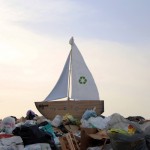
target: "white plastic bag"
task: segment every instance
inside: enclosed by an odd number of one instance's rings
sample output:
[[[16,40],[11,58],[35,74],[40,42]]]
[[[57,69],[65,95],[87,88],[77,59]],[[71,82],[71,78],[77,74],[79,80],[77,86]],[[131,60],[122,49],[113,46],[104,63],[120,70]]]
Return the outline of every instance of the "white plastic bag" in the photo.
[[[60,115],[56,115],[52,122],[50,123],[54,126],[57,127],[61,125],[62,123],[62,119],[63,119]]]
[[[12,134],[13,129],[14,131],[15,125],[15,119],[11,117],[7,117],[3,119],[2,122],[2,129],[5,133]]]
[[[98,128],[96,129],[101,129],[102,130],[106,128],[108,123],[110,119],[110,117],[103,118],[101,117],[91,117],[88,119],[88,123],[93,127]]]

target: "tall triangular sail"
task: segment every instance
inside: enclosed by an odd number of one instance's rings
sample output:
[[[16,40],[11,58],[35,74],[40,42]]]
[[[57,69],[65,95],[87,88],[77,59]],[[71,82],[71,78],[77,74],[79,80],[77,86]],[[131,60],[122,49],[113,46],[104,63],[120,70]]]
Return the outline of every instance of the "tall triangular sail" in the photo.
[[[70,58],[70,52],[66,62],[60,77],[58,81],[55,86],[51,92],[45,99],[45,101],[49,101],[59,99],[64,98],[68,96],[67,93],[68,95],[68,76],[69,72]]]
[[[88,68],[82,56],[75,43],[74,42],[73,37],[70,41],[72,52],[71,64],[72,70],[72,93],[71,98],[77,100],[99,100],[99,94],[94,80],[91,73]]]

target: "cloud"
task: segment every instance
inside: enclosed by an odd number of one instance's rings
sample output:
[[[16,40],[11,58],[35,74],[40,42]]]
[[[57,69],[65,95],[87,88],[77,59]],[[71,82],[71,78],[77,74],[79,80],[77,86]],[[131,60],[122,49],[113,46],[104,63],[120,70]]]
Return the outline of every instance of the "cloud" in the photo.
[[[70,1],[66,0],[61,1],[61,0],[54,1],[52,0],[45,0],[43,1],[37,0],[28,1],[24,0],[20,1],[16,0],[8,1],[2,0],[0,3],[1,6],[0,15],[1,13],[0,18],[3,20],[11,22],[27,21],[34,22],[34,21],[39,22],[53,20],[61,19],[60,15],[61,16],[71,11],[71,5]]]

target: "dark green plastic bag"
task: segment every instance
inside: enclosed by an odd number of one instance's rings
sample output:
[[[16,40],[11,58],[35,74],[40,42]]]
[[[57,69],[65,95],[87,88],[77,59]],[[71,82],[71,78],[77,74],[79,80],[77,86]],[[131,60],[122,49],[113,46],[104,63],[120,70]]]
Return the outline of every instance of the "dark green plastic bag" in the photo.
[[[143,134],[139,133],[136,133],[132,135],[127,135],[119,133],[116,133],[108,132],[108,134],[110,138],[110,140],[113,150],[148,150],[146,146],[146,142]]]

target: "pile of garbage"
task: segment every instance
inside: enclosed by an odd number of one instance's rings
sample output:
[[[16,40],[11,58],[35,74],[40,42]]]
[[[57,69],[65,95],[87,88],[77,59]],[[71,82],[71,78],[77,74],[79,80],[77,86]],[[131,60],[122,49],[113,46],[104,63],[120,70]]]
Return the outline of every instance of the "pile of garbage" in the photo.
[[[67,114],[64,116],[58,115],[57,114],[53,120],[48,120],[43,116],[39,116],[35,114],[32,110],[28,110],[25,117],[18,119],[14,116],[9,116],[0,121],[0,150],[102,150],[100,149],[107,150],[150,150],[150,121],[140,116],[132,116],[125,118],[119,114],[115,113],[107,117],[101,115],[97,115],[94,110],[86,110],[80,120],[76,119],[71,114]]]

